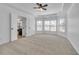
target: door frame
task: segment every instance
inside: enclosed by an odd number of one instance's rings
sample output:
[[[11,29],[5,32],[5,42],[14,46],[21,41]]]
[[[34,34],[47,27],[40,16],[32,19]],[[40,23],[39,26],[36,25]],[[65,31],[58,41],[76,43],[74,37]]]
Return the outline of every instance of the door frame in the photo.
[[[12,20],[13,16],[12,18],[12,13],[9,14],[10,18],[9,16],[10,20],[10,38],[9,42],[15,41],[13,40],[12,39],[12,29],[13,31],[12,24]],[[21,16],[25,18],[26,22],[26,31],[27,29],[27,18],[25,16]],[[15,19],[17,19],[18,16],[16,15]],[[15,40],[17,40],[16,38]],[[17,27],[17,26],[16,25],[16,27]],[[26,35],[26,34],[25,33],[25,35]]]

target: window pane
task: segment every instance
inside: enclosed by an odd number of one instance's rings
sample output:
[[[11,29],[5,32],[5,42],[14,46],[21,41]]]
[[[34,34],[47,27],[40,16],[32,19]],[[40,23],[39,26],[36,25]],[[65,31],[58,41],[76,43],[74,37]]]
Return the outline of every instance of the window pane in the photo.
[[[45,31],[49,31],[49,26],[46,26],[44,27]]]
[[[64,23],[64,19],[60,19],[60,25],[63,25]]]
[[[51,23],[48,21],[44,21],[44,25],[49,25]]]
[[[55,26],[56,26],[56,20],[52,20],[51,22],[50,20],[50,25]]]
[[[42,21],[37,21],[37,25],[42,25]]]
[[[37,26],[37,31],[42,31],[42,26]]]
[[[56,31],[56,27],[51,27],[50,31]]]
[[[61,32],[65,32],[65,27],[61,26],[60,29]]]
[[[40,20],[38,21],[37,22],[37,31],[42,31],[42,21]]]

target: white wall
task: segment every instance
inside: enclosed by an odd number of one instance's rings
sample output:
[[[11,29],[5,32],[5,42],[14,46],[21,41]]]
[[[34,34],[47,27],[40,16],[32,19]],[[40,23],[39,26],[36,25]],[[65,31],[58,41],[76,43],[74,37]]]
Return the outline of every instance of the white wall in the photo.
[[[10,32],[9,34],[10,29],[9,26],[10,28],[9,23],[9,12],[6,8],[1,5],[0,6],[0,44],[4,43],[9,41],[9,36]]]
[[[79,53],[79,4],[75,3],[77,4],[74,4],[68,13],[68,38],[72,44],[74,48],[75,48],[78,53]]]
[[[0,44],[6,43],[10,41],[10,36],[12,35],[10,34],[10,22],[12,18],[14,20],[14,23],[16,22],[16,19],[18,16],[23,16],[27,18],[26,25],[27,25],[26,33],[27,32],[26,36],[28,36],[34,34],[34,32],[35,30],[34,30],[34,27],[35,25],[34,25],[34,21],[35,19],[34,19],[34,16],[32,16],[32,15],[26,12],[23,12],[23,11],[11,7],[7,7],[7,5],[4,4],[0,4]],[[17,39],[15,37],[16,35],[14,35],[14,40],[12,40],[13,41]],[[16,24],[12,25],[13,26],[13,29],[16,26]],[[12,16],[11,18],[10,16]],[[30,20],[31,22],[29,22]],[[31,28],[29,29],[29,27]],[[29,23],[28,22],[29,22]]]

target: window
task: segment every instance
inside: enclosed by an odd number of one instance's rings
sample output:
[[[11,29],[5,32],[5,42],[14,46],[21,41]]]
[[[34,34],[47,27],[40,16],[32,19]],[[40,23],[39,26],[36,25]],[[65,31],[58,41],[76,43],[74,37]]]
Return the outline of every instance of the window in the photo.
[[[56,20],[52,20],[51,22],[50,20],[50,31],[56,31]]]
[[[56,20],[52,20],[51,22],[50,20],[50,25],[55,26],[56,26]]]
[[[44,29],[45,31],[49,31],[50,28],[49,27],[50,21],[44,21]]]
[[[60,19],[60,27],[59,28],[60,32],[65,32],[65,20],[64,19]]]
[[[42,21],[37,21],[37,31],[42,31]]]
[[[44,21],[44,30],[47,31],[56,31],[56,20],[47,20],[49,21]]]
[[[50,32],[56,32],[57,29],[58,31],[63,33],[66,32],[66,27],[65,20],[66,19],[62,18],[58,20],[52,19],[54,20],[37,20],[36,25],[36,30],[38,31],[42,31],[47,32],[45,31]],[[57,25],[57,23],[58,23],[58,24]]]
[[[56,27],[51,27],[50,31],[56,31]]]
[[[37,22],[37,28],[36,26],[37,30],[38,31],[56,31],[56,20],[37,20],[36,24]]]

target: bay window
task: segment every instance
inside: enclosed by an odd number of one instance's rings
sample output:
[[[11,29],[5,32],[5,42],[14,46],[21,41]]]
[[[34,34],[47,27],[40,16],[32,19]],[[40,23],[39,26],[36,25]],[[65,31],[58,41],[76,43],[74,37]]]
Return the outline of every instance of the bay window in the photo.
[[[37,28],[36,26],[37,30],[38,31],[56,31],[56,20],[37,20],[36,24],[37,22]]]

